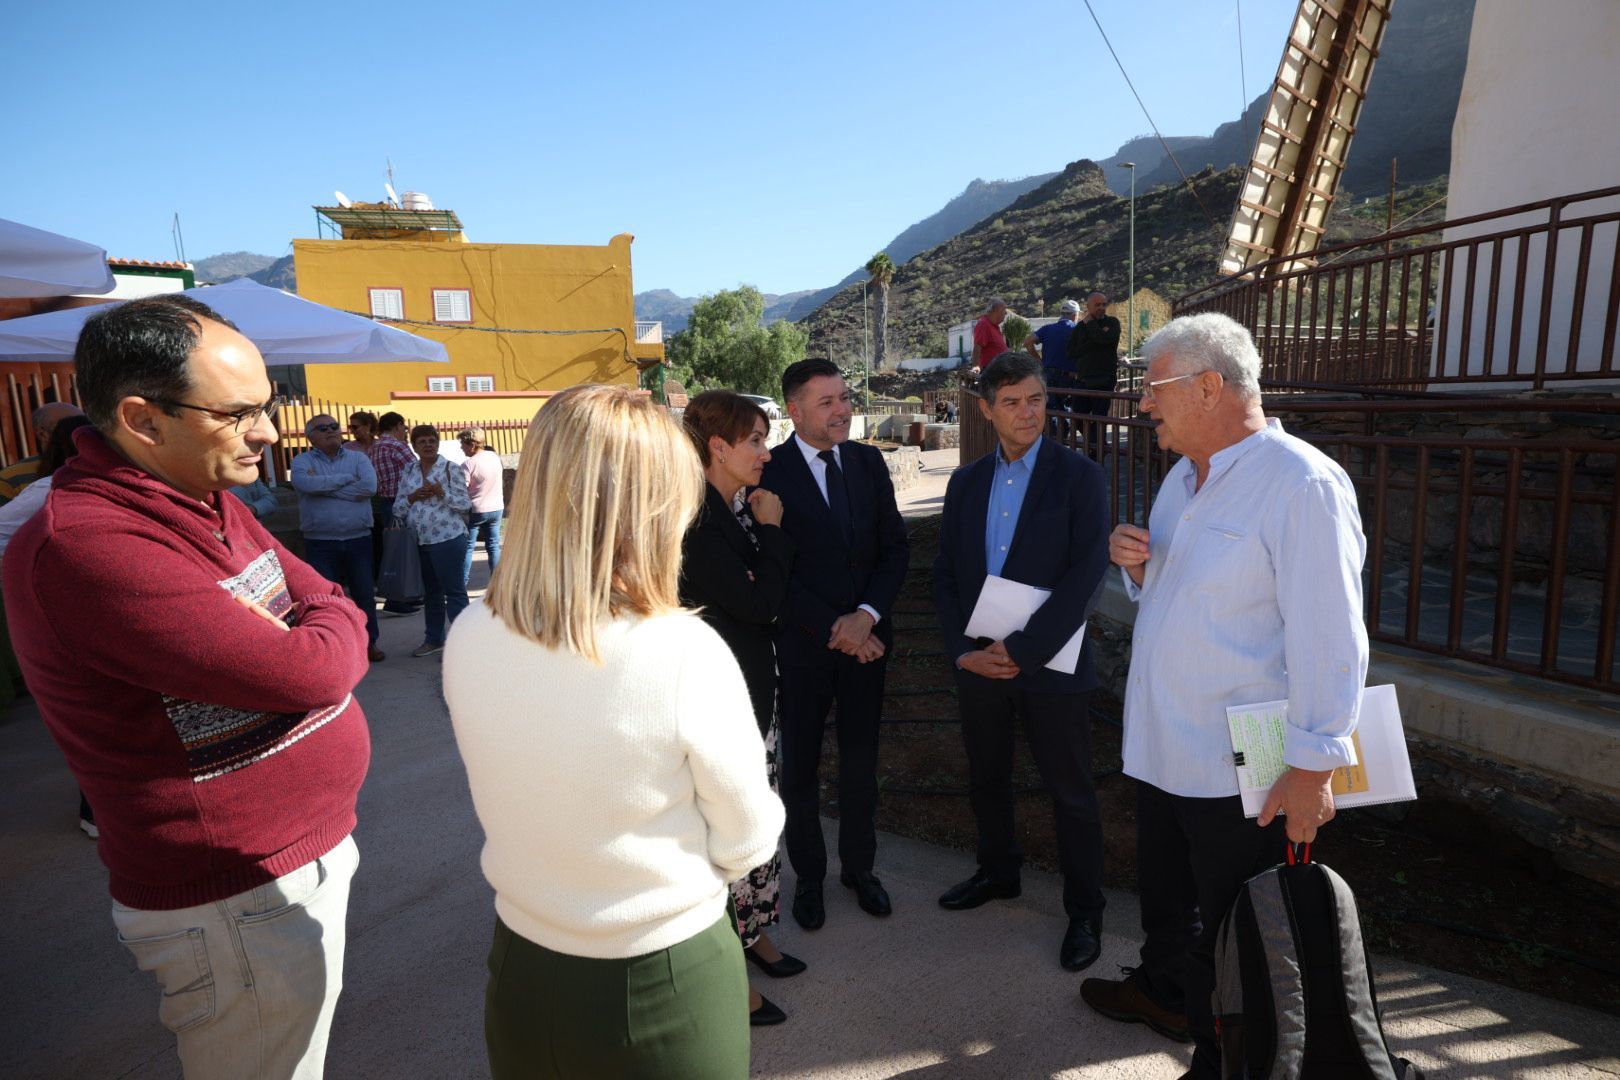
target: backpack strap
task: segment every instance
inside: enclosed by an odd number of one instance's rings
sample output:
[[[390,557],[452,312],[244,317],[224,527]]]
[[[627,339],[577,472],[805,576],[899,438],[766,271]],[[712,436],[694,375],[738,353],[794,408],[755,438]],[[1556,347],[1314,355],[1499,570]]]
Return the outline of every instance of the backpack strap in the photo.
[[[1327,883],[1329,900],[1334,910],[1344,991],[1352,1037],[1360,1047],[1363,1057],[1376,1080],[1395,1080],[1390,1053],[1384,1038],[1371,978],[1355,898],[1347,883],[1334,870],[1316,863],[1316,871]]]

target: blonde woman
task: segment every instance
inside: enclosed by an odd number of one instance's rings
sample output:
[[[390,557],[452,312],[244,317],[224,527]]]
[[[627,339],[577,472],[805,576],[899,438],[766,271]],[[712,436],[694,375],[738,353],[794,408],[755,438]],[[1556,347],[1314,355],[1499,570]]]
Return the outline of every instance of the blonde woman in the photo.
[[[723,640],[697,617],[680,609],[677,584],[682,536],[700,505],[704,482],[692,444],[662,409],[627,387],[581,386],[559,393],[531,422],[517,473],[501,569],[482,603],[470,607],[454,625],[445,654],[444,691],[486,842],[481,865],[496,894],[497,917],[486,997],[486,1038],[493,1077],[649,1077],[713,1080],[747,1077],[749,1055],[748,990],[742,952],[727,906],[728,884],[772,857],[783,822],[783,808],[766,781],[763,746],[744,679]]]

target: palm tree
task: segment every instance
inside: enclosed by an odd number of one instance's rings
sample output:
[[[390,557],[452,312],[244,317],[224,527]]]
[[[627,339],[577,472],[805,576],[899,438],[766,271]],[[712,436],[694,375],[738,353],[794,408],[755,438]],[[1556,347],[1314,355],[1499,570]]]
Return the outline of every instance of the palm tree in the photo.
[[[873,363],[873,371],[882,371],[886,357],[886,330],[889,287],[897,268],[886,252],[878,252],[864,267],[877,291],[875,324],[876,330]]]

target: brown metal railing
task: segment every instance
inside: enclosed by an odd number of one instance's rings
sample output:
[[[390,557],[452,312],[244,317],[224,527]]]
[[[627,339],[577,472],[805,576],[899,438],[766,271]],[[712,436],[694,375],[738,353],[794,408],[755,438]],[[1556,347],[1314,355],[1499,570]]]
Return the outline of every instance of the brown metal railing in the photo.
[[[1368,548],[1364,577],[1367,632],[1376,641],[1609,691],[1620,690],[1615,653],[1620,590],[1620,445],[1599,438],[1517,439],[1450,434],[1374,435],[1375,417],[1390,412],[1518,412],[1535,410],[1616,415],[1620,408],[1614,400],[1593,398],[1563,402],[1483,399],[1364,401],[1283,395],[1266,400],[1269,414],[1341,414],[1341,426],[1362,431],[1292,430],[1340,462],[1356,486]],[[1099,460],[1107,477],[1115,520],[1145,524],[1160,483],[1175,459],[1155,445],[1151,422],[1136,416],[1134,394],[1059,390],[1057,399],[1108,396],[1125,416],[1100,417],[1053,410],[1048,433]],[[995,435],[977,409],[976,394],[962,391],[961,460],[968,462],[992,449]]]
[[[270,456],[276,481],[285,483],[290,460],[310,446],[303,429],[311,417],[324,414],[332,416],[347,430],[350,414],[361,410],[359,406],[311,398],[294,398],[279,412],[276,424],[282,436]],[[450,421],[432,421],[439,431],[441,441],[454,441],[464,428],[475,426],[484,428],[490,448],[501,454],[520,453],[532,417],[511,419]],[[377,415],[382,415],[375,409],[367,409]],[[413,423],[407,415],[407,424]]]
[[[1506,383],[1540,389],[1550,384],[1620,377],[1616,342],[1620,305],[1620,187],[1611,187],[1428,225],[1316,250],[1305,268],[1298,257],[1274,259],[1177,298],[1176,315],[1218,310],[1249,327],[1264,360],[1262,379],[1305,386],[1377,386],[1415,389],[1458,384]]]

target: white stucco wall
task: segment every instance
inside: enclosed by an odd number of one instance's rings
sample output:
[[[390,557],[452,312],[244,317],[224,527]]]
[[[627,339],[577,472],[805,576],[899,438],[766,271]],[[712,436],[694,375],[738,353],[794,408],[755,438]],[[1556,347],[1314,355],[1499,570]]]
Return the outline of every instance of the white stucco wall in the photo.
[[[1615,118],[1620,91],[1620,1],[1614,0],[1562,0],[1536,4],[1525,0],[1478,0],[1472,26],[1467,67],[1454,127],[1447,217],[1453,219],[1620,184],[1620,125]],[[1575,281],[1583,234],[1579,227],[1560,229],[1546,328],[1540,317],[1547,250],[1544,236],[1528,240],[1517,371],[1532,369],[1538,340],[1546,336],[1548,372],[1567,370],[1573,323],[1577,371],[1598,369],[1619,224],[1611,221],[1593,226],[1588,275],[1579,323],[1575,324]],[[1448,261],[1448,340],[1434,361],[1438,372],[1507,373],[1520,241],[1510,239],[1500,250],[1499,285],[1491,287],[1493,252],[1488,245],[1478,249],[1472,298],[1466,296],[1468,249],[1458,249]],[[1547,210],[1448,230],[1447,240],[1547,222]],[[1564,222],[1620,211],[1620,197],[1571,204],[1561,211]],[[1492,353],[1484,353],[1489,297],[1494,290],[1499,299]],[[1474,312],[1465,354],[1462,332],[1465,307],[1471,301]]]

